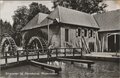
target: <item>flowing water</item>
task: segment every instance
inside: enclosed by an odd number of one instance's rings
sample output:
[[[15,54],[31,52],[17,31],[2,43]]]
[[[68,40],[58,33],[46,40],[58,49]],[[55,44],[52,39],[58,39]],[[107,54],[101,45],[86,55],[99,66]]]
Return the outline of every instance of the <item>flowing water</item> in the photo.
[[[61,70],[60,74],[55,74],[54,71],[43,69],[39,68],[41,67],[37,67],[29,65],[28,65],[17,67],[12,68],[4,70],[1,71],[1,76],[3,77],[0,77],[1,78],[120,78],[120,72],[119,67],[120,67],[118,63],[110,62],[96,61],[94,65],[93,64],[91,69],[88,69],[86,64],[82,64],[78,63],[71,64],[70,62],[60,62],[54,61],[56,62],[49,62],[48,64],[59,66],[62,68],[62,72]]]

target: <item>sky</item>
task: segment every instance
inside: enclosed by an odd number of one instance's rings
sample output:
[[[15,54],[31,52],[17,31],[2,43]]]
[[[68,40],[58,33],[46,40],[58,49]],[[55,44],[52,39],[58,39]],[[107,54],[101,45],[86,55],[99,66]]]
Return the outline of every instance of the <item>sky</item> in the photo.
[[[14,11],[19,7],[17,6],[23,6],[24,5],[28,7],[30,3],[31,4],[33,2],[37,2],[47,6],[51,11],[53,9],[51,8],[53,5],[51,0],[39,0],[33,1],[35,0],[25,1],[20,0],[22,1],[14,1],[16,0],[12,1],[13,0],[9,1],[6,1],[0,0],[0,19],[2,19],[2,20],[10,22],[12,25],[13,23],[12,16],[14,15]],[[108,11],[119,9],[120,9],[120,0],[107,0],[103,1],[109,6],[105,9]]]
[[[44,1],[43,0],[41,1],[0,1],[0,19],[4,19],[2,20],[7,21],[11,23],[12,25],[13,23],[12,16],[14,15],[14,11],[19,7],[17,6],[27,6],[28,8],[29,4],[31,4],[33,2],[41,3],[41,4],[45,5],[51,10],[53,9],[51,8],[53,5],[51,1],[46,1],[48,0]]]

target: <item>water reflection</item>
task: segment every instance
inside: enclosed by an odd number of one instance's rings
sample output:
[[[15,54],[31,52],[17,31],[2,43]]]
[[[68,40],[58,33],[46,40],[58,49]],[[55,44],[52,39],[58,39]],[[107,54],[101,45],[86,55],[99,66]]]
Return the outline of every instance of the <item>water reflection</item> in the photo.
[[[93,64],[92,69],[88,69],[86,64],[82,64],[78,63],[71,64],[70,62],[61,62],[55,61],[53,62],[47,62],[47,64],[58,66],[60,66],[62,69],[61,73],[58,75],[54,73],[54,71],[49,70],[45,70],[44,68],[44,70],[39,67],[37,67],[29,65],[18,67],[12,68],[5,70],[1,71],[1,76],[4,76],[6,78],[119,78],[120,71],[119,70],[119,65],[118,63],[108,62],[96,61],[94,65]],[[19,73],[16,75],[9,75],[9,73]]]

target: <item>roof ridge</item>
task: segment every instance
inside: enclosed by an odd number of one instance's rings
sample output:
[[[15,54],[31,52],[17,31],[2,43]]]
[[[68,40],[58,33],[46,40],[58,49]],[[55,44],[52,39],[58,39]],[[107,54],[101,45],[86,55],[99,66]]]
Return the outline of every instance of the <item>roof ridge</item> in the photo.
[[[34,26],[39,25],[39,23],[44,19],[40,19],[43,18],[49,14],[42,13],[40,12],[34,16],[25,26],[21,29],[21,31],[28,30],[32,28],[34,28]]]
[[[50,15],[48,14],[44,14],[46,13],[39,12],[38,15],[37,25],[39,23],[40,15],[40,14],[45,15]]]
[[[56,7],[67,9],[72,11],[77,12],[88,15],[92,15],[91,14],[80,11],[68,8],[60,6],[58,6]]]

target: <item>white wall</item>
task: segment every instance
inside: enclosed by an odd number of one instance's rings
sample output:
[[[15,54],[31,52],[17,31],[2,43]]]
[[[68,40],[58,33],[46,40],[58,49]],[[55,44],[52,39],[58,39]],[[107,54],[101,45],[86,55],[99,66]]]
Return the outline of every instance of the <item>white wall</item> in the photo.
[[[81,31],[81,36],[84,35],[84,28],[82,27],[73,26],[65,25],[63,27],[62,25],[60,29],[61,31],[61,47],[66,47],[65,42],[65,29],[69,29],[69,43],[73,45],[73,47],[75,43],[77,39],[76,35],[77,37],[77,33],[76,33],[78,29],[79,28],[83,31]],[[87,29],[87,33],[87,37],[84,37],[87,44],[87,46],[89,46],[89,42],[93,42],[94,44],[94,51],[97,51],[96,40],[96,36],[98,35],[96,30],[94,29],[91,28],[91,29],[89,28],[85,28]],[[89,32],[88,31],[91,30],[92,29],[93,31],[93,37],[89,37]]]

